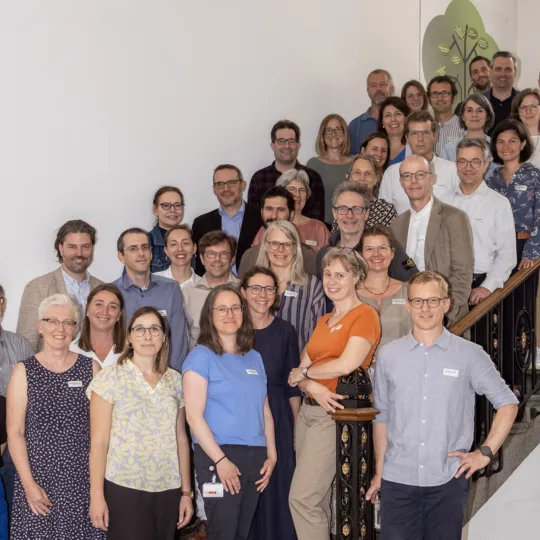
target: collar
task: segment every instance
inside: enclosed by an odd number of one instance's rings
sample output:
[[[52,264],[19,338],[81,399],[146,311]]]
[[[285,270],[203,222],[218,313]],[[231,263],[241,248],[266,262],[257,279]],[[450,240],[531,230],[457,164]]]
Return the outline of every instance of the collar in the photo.
[[[370,107],[361,115],[360,116],[360,121],[372,120],[376,120],[375,119],[371,114],[370,109],[371,111],[371,107]]]
[[[437,121],[436,122],[438,128],[441,129],[451,122],[455,122],[458,118],[454,113],[445,123],[441,123]]]
[[[122,287],[126,290],[133,287],[142,290],[138,285],[134,284],[126,271],[123,275],[121,279]],[[147,291],[151,289],[155,286],[159,284],[159,281],[154,274],[150,273],[150,278],[148,286],[145,290]]]
[[[443,350],[448,350],[452,339],[452,335],[447,329],[443,327],[442,333],[436,341],[431,347],[436,346]],[[424,346],[414,338],[412,329],[405,338],[406,342],[405,343],[407,350],[412,350],[418,346]]]
[[[478,194],[483,196],[487,194],[489,189],[487,185],[483,179],[482,181],[475,191],[469,195],[464,195],[461,189],[461,183],[456,189],[456,194],[461,197],[468,198],[472,197]]]
[[[291,168],[291,169],[304,170],[304,166],[302,164],[301,165],[297,159],[295,163]],[[271,170],[279,175],[284,174],[277,170],[275,163],[275,159],[270,166]]]
[[[194,287],[210,290],[213,288],[208,283],[206,272],[201,278],[199,281]],[[240,280],[234,276],[235,275],[231,272],[230,272],[228,277],[227,284],[234,284],[239,283]]]
[[[242,203],[240,209],[231,217],[229,217],[227,213],[223,210],[221,206],[217,209],[219,213],[222,218],[225,217],[229,219],[233,219],[238,216],[243,216],[245,211],[246,204],[244,200],[242,200]]]
[[[86,272],[86,276],[84,280],[79,284],[79,282],[74,278],[65,272],[62,266],[61,265],[61,270],[64,281],[70,285],[76,285],[78,286],[89,283],[89,276],[88,272]]]
[[[430,200],[426,206],[421,210],[417,213],[412,207],[410,208],[411,214],[411,218],[418,219],[422,219],[431,213],[432,207],[433,209],[433,204],[434,200],[432,195]]]
[[[506,101],[511,100],[518,94],[518,91],[514,88],[512,88],[511,95],[511,96],[503,100],[501,100],[495,96],[493,95],[492,88],[489,89],[488,95],[489,99],[495,99],[501,103]]]

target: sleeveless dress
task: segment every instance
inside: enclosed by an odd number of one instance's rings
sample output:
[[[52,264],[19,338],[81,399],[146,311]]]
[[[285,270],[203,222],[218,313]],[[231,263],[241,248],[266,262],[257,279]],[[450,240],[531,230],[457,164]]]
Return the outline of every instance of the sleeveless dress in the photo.
[[[25,429],[25,437],[31,472],[38,485],[44,489],[52,503],[51,512],[46,516],[34,515],[30,509],[18,473],[16,474],[12,512],[11,540],[105,540],[106,533],[93,527],[88,514],[90,498],[89,473],[90,428],[89,421],[89,401],[86,397],[86,389],[93,378],[92,361],[88,358],[79,354],[75,364],[64,373],[55,373],[42,366],[34,356],[24,361],[28,388],[27,393],[28,398]]]

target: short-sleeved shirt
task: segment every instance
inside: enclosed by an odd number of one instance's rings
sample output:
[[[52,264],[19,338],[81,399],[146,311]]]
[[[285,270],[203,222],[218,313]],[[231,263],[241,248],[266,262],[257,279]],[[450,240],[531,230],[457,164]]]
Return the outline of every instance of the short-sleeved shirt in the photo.
[[[245,354],[217,354],[205,346],[199,345],[187,356],[183,366],[183,373],[193,371],[208,381],[206,405],[204,417],[218,445],[228,444],[254,446],[266,446],[266,439],[264,429],[264,404],[267,393],[267,379],[261,355],[256,350],[251,350]],[[192,435],[193,441],[197,443],[196,437]]]
[[[155,388],[151,387],[140,370],[130,359],[124,363],[108,367],[99,372],[90,384],[87,390],[88,398],[94,392],[113,405],[111,432],[105,475],[106,479],[120,486],[150,492],[159,492],[171,489],[177,489],[181,486],[176,429],[179,409],[184,406],[181,374],[168,368]]]
[[[369,367],[380,338],[381,330],[378,314],[374,308],[366,304],[362,303],[347,313],[334,325],[330,327],[326,324],[332,314],[325,314],[319,321],[307,346],[307,352],[313,366],[325,364],[338,358],[343,353],[350,337],[361,337],[369,341],[372,346],[361,366],[365,369]],[[338,378],[331,379],[318,379],[317,382],[336,392]]]

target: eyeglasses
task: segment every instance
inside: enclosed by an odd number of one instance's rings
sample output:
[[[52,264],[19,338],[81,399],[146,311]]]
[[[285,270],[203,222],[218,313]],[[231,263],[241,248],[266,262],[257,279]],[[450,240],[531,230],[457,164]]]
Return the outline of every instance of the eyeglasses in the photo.
[[[362,171],[356,170],[354,170],[349,173],[349,177],[355,180],[359,180],[363,178],[368,180],[373,179],[374,175],[373,171],[368,170]]]
[[[57,319],[53,318],[43,318],[42,321],[46,323],[49,328],[54,330],[60,328],[61,326],[68,329],[72,329],[76,327],[78,323],[72,320],[67,320],[61,321]]]
[[[276,251],[280,250],[280,248],[282,248],[286,251],[290,252],[295,246],[295,242],[285,242],[271,241],[267,243],[271,250]]]
[[[450,91],[431,91],[429,95],[434,98],[443,97],[448,97],[452,95],[452,92]]]
[[[295,146],[298,142],[296,139],[292,138],[288,139],[281,138],[276,140],[276,144],[279,146],[284,146],[287,144],[289,144],[291,146]]]
[[[164,211],[168,211],[172,208],[174,208],[174,210],[178,211],[182,210],[185,205],[184,203],[171,203],[163,202],[165,203],[160,203],[159,205]]]
[[[431,308],[437,308],[440,304],[440,302],[447,299],[447,297],[432,297],[427,299],[419,298],[413,298],[408,300],[411,306],[415,309],[421,309],[425,303]]]
[[[400,174],[400,178],[404,181],[411,181],[413,177],[417,180],[419,181],[423,181],[429,173],[429,171],[416,171],[418,172],[412,173],[407,172]]]
[[[276,292],[277,288],[274,286],[263,286],[265,287],[258,285],[250,285],[245,288],[252,290],[250,291],[255,295],[260,295],[264,289],[266,295],[274,295]]]
[[[234,305],[230,307],[231,308],[224,306],[219,306],[211,309],[217,313],[217,314],[219,318],[225,318],[229,312],[230,311],[234,316],[239,315],[243,312],[243,307],[240,305]]]
[[[536,104],[532,104],[528,105],[523,105],[519,106],[519,112],[529,112],[536,113],[540,105]]]
[[[154,325],[150,327],[146,327],[139,325],[132,328],[133,334],[138,337],[142,337],[146,334],[147,330],[152,337],[156,337],[160,336],[163,332],[163,328],[160,326]]]
[[[339,126],[335,128],[325,128],[324,131],[324,135],[330,136],[333,135],[342,135],[344,132],[342,127]]]
[[[144,245],[136,246],[130,246],[126,248],[126,251],[131,254],[134,254],[141,250],[144,252],[150,252],[152,247],[148,244],[142,244]]]
[[[429,130],[419,130],[417,131],[409,131],[407,135],[413,138],[417,138],[421,135],[425,136],[423,137],[428,137],[431,135],[433,135],[433,131]]]
[[[459,168],[465,168],[468,166],[466,165],[471,165],[473,169],[478,169],[483,165],[484,161],[478,158],[473,159],[471,160],[467,160],[463,158],[459,158],[456,163]]]
[[[214,259],[218,258],[225,261],[230,259],[231,257],[231,252],[222,252],[208,251],[204,251],[206,252],[202,255],[206,258],[210,260],[214,260]]]
[[[290,186],[286,188],[291,194],[298,195],[305,195],[307,194],[307,190],[305,188],[301,188],[291,187]]]
[[[346,215],[350,212],[355,215],[361,215],[369,209],[367,207],[357,206],[350,207],[344,206],[340,206],[338,207],[334,207],[334,208],[339,215]]]
[[[213,185],[215,189],[219,191],[224,189],[227,187],[233,188],[234,187],[242,180],[239,179],[233,179],[223,182],[215,182]]]

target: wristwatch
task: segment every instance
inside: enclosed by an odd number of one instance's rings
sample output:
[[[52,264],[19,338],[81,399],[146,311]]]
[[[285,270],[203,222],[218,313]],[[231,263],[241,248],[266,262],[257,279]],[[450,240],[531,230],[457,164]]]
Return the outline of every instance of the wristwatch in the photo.
[[[302,371],[303,377],[309,379],[309,377],[307,373],[309,369],[309,367],[305,367],[307,368],[303,368]]]
[[[494,458],[493,453],[490,447],[483,445],[485,446],[481,446],[477,449],[480,451],[482,455],[488,457],[490,460]]]

